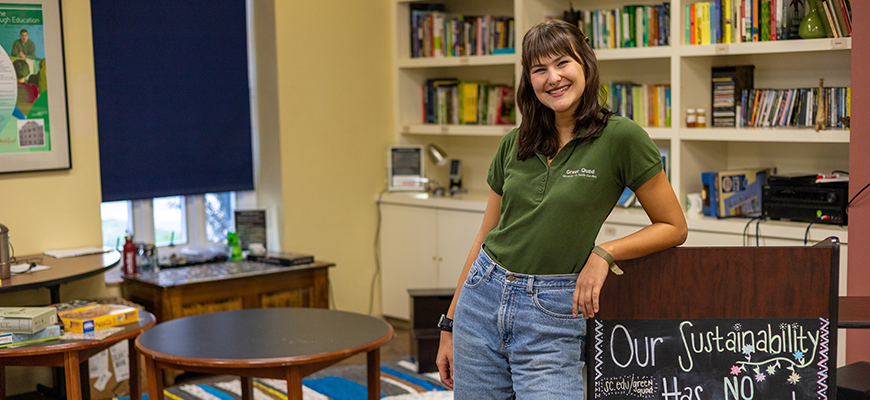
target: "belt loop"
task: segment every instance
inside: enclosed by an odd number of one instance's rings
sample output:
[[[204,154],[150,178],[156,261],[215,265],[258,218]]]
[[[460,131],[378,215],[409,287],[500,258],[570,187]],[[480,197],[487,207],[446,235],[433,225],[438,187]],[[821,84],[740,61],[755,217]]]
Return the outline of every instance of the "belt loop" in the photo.
[[[491,277],[491,275],[496,266],[494,263],[490,262],[483,276],[486,281],[490,281]]]
[[[534,292],[533,286],[534,282],[534,275],[528,275],[527,284],[527,295],[531,296]]]

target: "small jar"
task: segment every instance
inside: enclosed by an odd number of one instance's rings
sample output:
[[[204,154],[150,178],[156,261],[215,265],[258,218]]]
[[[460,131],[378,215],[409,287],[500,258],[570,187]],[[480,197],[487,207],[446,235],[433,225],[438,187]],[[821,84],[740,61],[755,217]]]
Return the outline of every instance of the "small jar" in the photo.
[[[697,116],[696,127],[701,128],[705,128],[706,126],[706,116],[705,109],[702,108],[697,110]]]
[[[688,108],[686,111],[686,127],[688,128],[692,128],[696,127],[697,121],[697,119],[696,110],[692,108]]]

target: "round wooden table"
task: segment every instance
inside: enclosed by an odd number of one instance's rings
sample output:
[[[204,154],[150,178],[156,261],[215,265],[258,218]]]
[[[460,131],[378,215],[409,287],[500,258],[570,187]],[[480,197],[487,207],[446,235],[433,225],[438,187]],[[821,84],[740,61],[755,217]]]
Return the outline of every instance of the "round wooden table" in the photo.
[[[150,313],[140,309],[138,323],[123,325],[124,330],[100,340],[53,340],[29,344],[14,348],[0,348],[0,400],[5,399],[5,366],[40,366],[63,367],[65,374],[66,400],[73,400],[90,399],[90,387],[87,364],[80,368],[90,357],[123,340],[134,338],[144,331],[155,325],[155,317]],[[130,340],[129,345],[130,394],[132,400],[139,400],[141,392],[139,385],[139,363],[134,342]]]
[[[140,336],[136,342],[136,347],[145,358],[149,392],[152,400],[163,400],[163,369],[176,369],[202,373],[235,375],[241,377],[243,400],[253,400],[252,377],[287,380],[287,400],[302,400],[302,378],[356,354],[367,352],[367,375],[368,399],[380,399],[380,347],[389,342],[394,334],[392,326],[377,318],[343,311],[303,308],[269,308],[237,310],[191,316],[160,323]]]

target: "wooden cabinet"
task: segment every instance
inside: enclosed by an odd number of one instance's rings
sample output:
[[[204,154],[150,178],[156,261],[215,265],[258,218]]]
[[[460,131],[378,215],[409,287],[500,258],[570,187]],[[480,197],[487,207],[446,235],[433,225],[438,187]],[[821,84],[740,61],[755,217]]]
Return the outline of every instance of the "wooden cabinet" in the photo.
[[[286,267],[244,261],[220,263],[167,269],[155,272],[123,277],[122,290],[124,298],[142,305],[156,316],[159,322],[192,315],[239,309],[281,307],[305,307],[328,308],[328,268],[336,264],[325,262],[317,262],[306,265]]]
[[[390,203],[391,199],[403,195],[392,195],[383,200],[380,205],[382,214],[380,247],[382,276],[382,289],[383,313],[388,316],[408,320],[410,316],[408,289],[451,288],[456,286],[460,274],[483,219],[483,211],[446,209]]]

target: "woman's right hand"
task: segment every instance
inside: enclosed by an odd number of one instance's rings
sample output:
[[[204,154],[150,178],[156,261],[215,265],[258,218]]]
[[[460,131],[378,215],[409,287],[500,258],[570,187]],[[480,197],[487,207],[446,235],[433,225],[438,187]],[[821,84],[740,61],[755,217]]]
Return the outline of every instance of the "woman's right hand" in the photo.
[[[453,336],[452,332],[441,331],[439,350],[437,355],[436,362],[440,375],[440,380],[451,389],[453,388]]]

